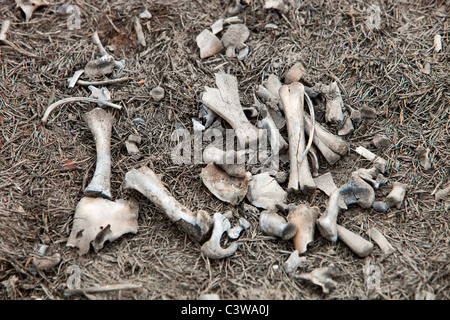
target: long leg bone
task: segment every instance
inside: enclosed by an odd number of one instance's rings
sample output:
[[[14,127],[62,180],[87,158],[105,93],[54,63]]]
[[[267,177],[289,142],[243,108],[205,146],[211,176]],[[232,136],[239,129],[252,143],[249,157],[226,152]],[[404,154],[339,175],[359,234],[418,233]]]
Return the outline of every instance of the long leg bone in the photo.
[[[100,196],[108,199],[112,199],[110,187],[111,165],[110,145],[111,141],[111,131],[114,118],[104,110],[100,108],[96,108],[85,114],[85,119],[94,137],[96,148],[97,158],[95,171],[92,179],[89,185],[84,189],[84,195],[93,197]]]
[[[191,238],[199,242],[203,241],[209,233],[212,227],[213,221],[207,212],[200,210],[195,214],[177,201],[168,191],[153,171],[147,167],[144,166],[138,169],[134,169],[126,173],[123,185],[124,189],[135,189],[145,196],[167,215],[170,220],[186,231]]]
[[[309,207],[304,204],[300,204],[290,211],[287,218],[289,222],[294,223],[297,227],[297,232],[293,239],[294,244],[297,251],[301,254],[306,252],[308,244],[314,240],[314,231],[317,218],[320,212],[319,207]]]
[[[219,213],[215,213],[213,217],[214,221],[214,225],[212,233],[210,239],[201,246],[201,252],[206,256],[212,259],[222,259],[229,256],[233,255],[237,250],[239,246],[239,242],[234,242],[230,244],[227,248],[221,248],[220,241],[223,233],[227,232],[231,226],[229,221],[226,217]]]
[[[294,83],[290,85],[285,85],[280,88],[280,94],[287,123],[289,146],[290,172],[288,187],[288,191],[296,191],[299,189],[307,193],[312,192],[315,188],[315,184],[311,174],[307,158],[303,154],[306,146],[305,140],[304,111],[303,107],[304,95],[304,88],[302,84],[298,83]]]
[[[360,236],[341,226],[337,224],[337,230],[339,239],[343,242],[354,252],[361,257],[365,257],[372,252],[374,246],[371,242],[366,240]]]

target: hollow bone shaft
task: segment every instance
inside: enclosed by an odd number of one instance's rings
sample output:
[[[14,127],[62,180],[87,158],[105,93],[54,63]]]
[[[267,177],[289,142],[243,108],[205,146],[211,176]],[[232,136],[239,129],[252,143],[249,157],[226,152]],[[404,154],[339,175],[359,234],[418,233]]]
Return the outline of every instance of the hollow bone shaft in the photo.
[[[178,224],[193,239],[201,243],[209,233],[212,227],[213,223],[212,219],[207,212],[200,210],[195,214],[177,201],[168,191],[153,171],[147,167],[144,166],[138,169],[134,169],[126,173],[123,186],[126,189],[135,189],[144,195],[169,217],[171,221]]]
[[[85,188],[84,193],[86,196],[95,197],[99,196],[112,200],[110,185],[111,167],[111,155],[110,151],[111,137],[111,131],[114,118],[104,110],[100,108],[96,108],[85,114],[85,119],[94,137],[97,155],[96,166],[93,177],[89,185]]]

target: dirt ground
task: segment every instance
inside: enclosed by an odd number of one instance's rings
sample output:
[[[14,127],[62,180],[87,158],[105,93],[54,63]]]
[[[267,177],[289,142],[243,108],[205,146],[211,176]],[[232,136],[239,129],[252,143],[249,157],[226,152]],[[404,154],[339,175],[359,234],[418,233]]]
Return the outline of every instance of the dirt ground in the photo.
[[[201,60],[195,37],[217,20],[227,16],[231,1],[93,1],[89,0],[67,1],[81,9],[81,28],[68,29],[66,17],[55,14],[62,1],[50,1],[50,5],[39,8],[28,22],[12,0],[0,0],[0,19],[11,19],[11,25],[6,38],[16,46],[0,43],[0,299],[197,299],[201,294],[216,293],[223,299],[384,299],[409,300],[427,292],[439,299],[450,299],[449,215],[443,204],[434,200],[433,192],[448,185],[450,172],[449,97],[449,38],[448,1],[379,1],[381,24],[379,29],[369,30],[367,25],[369,1],[338,1],[308,0],[286,13],[263,9],[263,0],[246,1],[239,16],[250,30],[249,55],[244,61],[226,57],[224,52]],[[175,165],[171,159],[171,151],[175,144],[170,138],[179,123],[192,132],[192,118],[198,117],[200,97],[206,85],[214,87],[214,72],[225,71],[238,77],[242,106],[253,106],[253,92],[271,74],[281,76],[298,60],[308,70],[304,82],[312,85],[339,80],[344,103],[356,109],[371,108],[378,114],[374,119],[365,118],[346,139],[353,146],[362,145],[388,160],[387,182],[375,193],[381,201],[390,191],[394,181],[406,183],[409,188],[401,208],[382,213],[354,206],[339,214],[338,223],[367,239],[366,231],[373,227],[380,230],[397,251],[386,256],[377,245],[367,258],[359,258],[343,242],[331,243],[317,233],[305,256],[307,262],[292,275],[285,274],[281,266],[294,249],[292,242],[266,236],[258,226],[258,215],[220,201],[206,189],[199,176],[203,164]],[[88,97],[90,93],[86,86],[67,87],[67,79],[98,55],[90,36],[97,31],[104,46],[117,58],[126,60],[125,69],[113,77],[129,76],[133,80],[108,86],[114,103],[122,105],[122,110],[105,109],[115,117],[111,141],[112,169],[111,187],[114,199],[135,197],[140,204],[138,232],[107,243],[102,250],[81,257],[66,244],[72,226],[74,210],[93,174],[96,159],[95,142],[82,116],[96,105],[70,102],[51,113],[47,127],[40,122],[44,112],[51,103],[70,96]],[[238,238],[242,245],[234,255],[222,260],[210,260],[201,255],[199,246],[178,229],[143,195],[121,189],[125,173],[146,164],[154,170],[177,200],[194,211],[202,208],[211,213],[232,210],[231,225],[243,216],[253,225]],[[332,166],[320,158],[320,173],[331,172],[338,186],[344,184],[353,170],[372,167],[370,163],[352,151]],[[139,285],[141,289],[112,291],[82,295],[65,295],[72,265],[79,268],[81,288],[125,283]],[[318,286],[298,278],[298,274],[332,264],[338,268],[337,288],[327,295]],[[37,272],[30,262],[38,244],[48,245],[61,256],[61,262],[51,270]],[[139,161],[128,155],[123,143],[131,133],[139,133],[143,139],[139,147],[143,156]],[[146,9],[153,15],[142,23],[148,47],[138,44],[132,18]],[[324,212],[327,197],[321,193],[312,198],[302,194],[291,194],[289,202],[316,205]],[[420,166],[416,150],[420,145],[429,148],[432,169],[426,170]],[[378,269],[379,287],[370,290],[363,270],[370,265]],[[369,142],[378,132],[388,136],[391,144],[381,152]],[[156,85],[165,88],[165,98],[158,103],[151,98],[150,92]],[[435,53],[433,39],[436,34],[442,35],[443,49]],[[322,121],[318,105],[318,121]]]

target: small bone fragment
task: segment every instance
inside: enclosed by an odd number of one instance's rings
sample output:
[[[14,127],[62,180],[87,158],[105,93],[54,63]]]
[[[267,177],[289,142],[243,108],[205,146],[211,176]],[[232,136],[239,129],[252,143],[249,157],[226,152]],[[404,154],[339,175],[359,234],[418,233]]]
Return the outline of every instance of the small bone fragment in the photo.
[[[279,153],[284,151],[288,149],[288,144],[281,135],[279,130],[269,112],[266,106],[261,104],[260,109],[260,114],[262,118],[257,124],[260,128],[266,129],[268,132],[268,136],[272,149]]]
[[[364,104],[361,108],[361,113],[363,117],[370,119],[375,119],[377,117],[377,113],[376,112],[373,108],[369,107],[368,106]]]
[[[435,300],[435,296],[432,292],[426,291],[419,291],[421,292],[417,292],[415,296],[415,300]]]
[[[338,269],[332,263],[329,267],[319,268],[314,269],[311,273],[305,273],[295,276],[300,279],[311,281],[312,283],[321,287],[323,292],[327,294],[334,290],[337,286],[335,282],[332,278],[338,274]]]
[[[231,176],[241,178],[245,177],[247,172],[244,163],[241,164],[239,160],[240,153],[233,150],[224,151],[216,147],[207,147],[203,152],[203,160],[206,164],[213,163],[222,169]]]
[[[305,150],[305,139],[304,112],[303,104],[304,98],[304,86],[297,82],[289,85],[285,85],[280,88],[280,95],[283,105],[283,109],[287,123],[288,137],[290,168],[290,173],[288,185],[288,192],[300,190],[306,193],[309,193],[316,189],[309,166],[307,158],[304,154]]]
[[[200,58],[202,59],[210,57],[218,53],[224,49],[222,42],[210,31],[206,29],[205,28],[196,38],[196,43],[200,50]]]
[[[221,300],[218,294],[203,294],[199,296],[197,300]]]
[[[128,154],[133,156],[136,155],[140,156],[140,154],[139,150],[137,146],[141,141],[141,136],[137,134],[131,134],[125,142],[125,146],[127,150]]]
[[[349,134],[354,131],[354,128],[353,123],[350,117],[346,114],[344,119],[342,127],[338,130],[338,135],[340,136],[344,136]]]
[[[84,73],[84,69],[80,70],[75,71],[74,75],[71,77],[67,79],[68,84],[68,88],[73,88],[77,82],[80,76]]]
[[[165,91],[163,87],[157,86],[151,90],[150,94],[153,99],[158,102],[162,100],[164,98],[165,94]]]
[[[407,190],[408,189],[408,185],[403,183],[397,182],[393,182],[393,187],[391,191],[387,196],[386,199],[386,203],[391,207],[395,207],[398,209],[400,209]]]
[[[318,189],[324,192],[327,196],[331,196],[332,193],[337,189],[338,189],[333,179],[331,172],[329,172],[315,178],[314,179],[315,184]]]
[[[390,141],[388,137],[382,134],[378,134],[374,136],[372,140],[372,144],[378,149],[380,150],[384,150],[388,148],[390,144]]]
[[[375,167],[382,173],[386,172],[387,161],[384,159],[376,155],[367,149],[361,146],[358,146],[355,150],[356,154],[357,153],[366,159],[373,162]]]
[[[85,197],[81,199],[76,208],[72,230],[67,242],[67,246],[76,247],[79,249],[79,254],[83,255],[87,253],[91,244],[96,252],[101,249],[107,240],[113,241],[125,233],[136,233],[138,226],[137,220],[139,207],[135,200],[127,201],[120,199],[113,201],[101,198]]]
[[[239,49],[237,54],[236,56],[239,61],[242,61],[246,59],[247,58],[250,51],[249,46],[245,45],[242,49]]]
[[[134,169],[126,173],[123,185],[123,189],[134,189],[141,193],[146,197],[168,216],[169,219],[183,229],[194,241],[202,242],[209,233],[212,227],[213,221],[207,212],[200,210],[196,213],[194,213],[184,206],[179,203],[168,191],[153,171],[147,167],[144,166],[138,169]]]
[[[297,226],[293,223],[289,222],[282,216],[278,214],[274,211],[269,211],[267,210],[260,213],[259,223],[260,227],[267,235],[274,236],[278,237],[284,240],[291,239],[296,234],[297,230]]]
[[[99,100],[85,97],[69,97],[71,98],[66,98],[58,101],[48,106],[41,120],[44,124],[47,123],[47,120],[51,112],[59,106],[65,103],[74,102],[90,102],[99,103]],[[122,107],[119,105],[105,101],[101,103],[103,104],[120,110]]]
[[[145,10],[139,14],[138,17],[142,19],[149,19],[153,16],[152,15],[148,10]]]
[[[358,110],[351,107],[347,105],[346,106],[347,109],[350,113],[349,118],[353,121],[357,123],[361,123],[362,119],[362,115],[361,111]]]
[[[110,55],[103,55],[103,56],[95,60],[91,61],[89,61],[86,65],[84,69],[85,70],[84,74],[89,78],[93,78],[110,74],[113,72],[115,66],[115,62],[114,58]]]
[[[236,205],[240,203],[247,194],[249,183],[247,175],[243,178],[233,177],[229,175],[224,171],[218,167],[212,162],[202,169],[200,176],[203,182],[208,189],[212,193],[219,199],[226,202]]]
[[[322,236],[329,241],[336,242],[338,238],[336,226],[337,224],[337,217],[339,213],[340,209],[339,203],[341,195],[340,189],[336,189],[330,196],[328,200],[327,205],[325,212],[321,216],[321,217],[316,220],[316,224]]]
[[[216,118],[217,116],[217,114],[209,108],[203,104],[202,105],[199,112],[199,117],[204,123],[205,129],[209,128]]]
[[[442,47],[442,44],[441,35],[437,34],[434,37],[434,51],[437,52],[441,51]]]
[[[329,85],[317,84],[314,86],[314,90],[324,95],[326,99],[326,103],[325,120],[328,123],[339,123],[343,122],[344,118],[343,109],[344,111],[344,105],[340,90],[337,82],[333,80]]]
[[[287,193],[281,187],[274,178],[266,172],[252,176],[248,188],[247,198],[251,204],[257,207],[269,210],[276,210],[278,205],[284,207],[286,204]]]
[[[341,195],[346,205],[357,204],[362,207],[366,209],[372,207],[373,203],[375,199],[375,192],[371,185],[362,179],[359,171],[357,171],[352,173],[351,177],[348,183],[341,187],[340,190]]]
[[[440,190],[435,193],[435,200],[438,201],[443,200],[447,200],[449,198],[450,192],[450,186],[447,187]]]
[[[100,102],[96,104],[101,107],[104,105],[100,103],[105,101],[107,102],[111,101],[111,95],[108,89],[104,87],[100,88],[101,89],[94,87],[96,86],[89,85],[88,88],[91,92],[89,98],[98,99]]]
[[[282,0],[265,0],[264,7],[264,9],[275,9],[281,11],[281,12],[286,14],[289,10],[289,8],[287,4]]]
[[[297,227],[297,232],[294,237],[293,240],[295,248],[300,254],[306,253],[308,244],[314,240],[314,231],[316,223],[316,220],[319,215],[320,211],[318,207],[309,207],[304,204],[300,204],[292,210],[291,209],[287,217],[288,221],[296,225]]]
[[[305,68],[301,62],[297,62],[288,70],[284,76],[284,83],[286,84],[290,84],[294,82],[299,82],[301,78],[305,77],[306,72]]]
[[[50,4],[47,1],[43,0],[15,0],[16,4],[21,8],[25,15],[26,21],[27,22],[29,22],[35,10],[42,6],[46,6]]]
[[[114,118],[104,110],[100,108],[96,108],[85,114],[85,119],[93,135],[95,141],[97,157],[96,166],[93,177],[89,185],[85,188],[84,193],[86,196],[95,197],[99,196],[112,200],[110,184],[111,168],[111,153],[110,149],[111,139],[111,131]]]
[[[372,251],[374,246],[371,242],[366,240],[360,236],[341,226],[337,225],[338,238],[343,242],[354,252],[360,257],[365,257],[369,255]]]
[[[288,274],[295,272],[297,268],[301,265],[306,261],[306,257],[301,257],[299,256],[299,252],[300,251],[296,250],[291,253],[291,254],[288,259],[287,259],[283,265],[283,268],[287,275]]]
[[[422,146],[419,146],[416,151],[418,155],[420,165],[426,170],[430,170],[432,166],[431,162],[429,158],[430,149]]]
[[[237,239],[240,235],[240,234],[244,229],[248,229],[250,227],[250,223],[244,218],[240,218],[239,220],[239,224],[231,228],[227,231],[228,235],[231,239]]]
[[[215,35],[219,33],[223,30],[224,19],[222,18],[220,18],[220,19],[214,22],[210,27],[213,34]]]
[[[48,256],[43,255],[35,256],[33,257],[32,262],[34,266],[35,266],[37,270],[48,270],[54,267],[60,263],[61,259],[61,255],[58,253],[53,253],[52,255]]]
[[[0,31],[0,40],[6,40],[6,34],[10,26],[11,21],[9,19],[5,19],[4,21],[3,19],[2,27]]]
[[[236,56],[236,50],[238,51],[246,47],[245,42],[248,38],[250,34],[249,29],[243,24],[234,24],[230,25],[223,35],[221,39],[222,43],[226,50],[226,56],[231,58]]]
[[[387,212],[389,210],[389,206],[384,202],[380,201],[375,201],[372,206],[375,211],[380,212]]]
[[[142,28],[142,26],[138,17],[135,17],[134,21],[133,23],[137,38],[140,44],[145,47],[147,46],[146,43],[145,37]]]
[[[221,248],[220,241],[223,233],[227,232],[231,226],[229,220],[219,213],[215,213],[213,217],[214,221],[214,225],[210,239],[201,246],[201,252],[207,257],[211,259],[222,259],[232,255],[236,252],[240,244],[236,242],[231,243],[227,248]]]
[[[391,245],[380,231],[374,227],[374,228],[369,229],[367,232],[368,236],[374,241],[376,242],[381,249],[386,255],[391,253],[395,251],[395,250],[392,245]]]
[[[261,133],[259,131],[254,125],[249,122],[244,113],[240,102],[237,79],[236,77],[228,74],[220,73],[216,73],[215,76],[218,89],[211,88],[207,87],[201,98],[202,102],[209,108],[219,115],[231,125],[235,131],[238,141],[243,148],[246,144],[255,145],[259,139]]]

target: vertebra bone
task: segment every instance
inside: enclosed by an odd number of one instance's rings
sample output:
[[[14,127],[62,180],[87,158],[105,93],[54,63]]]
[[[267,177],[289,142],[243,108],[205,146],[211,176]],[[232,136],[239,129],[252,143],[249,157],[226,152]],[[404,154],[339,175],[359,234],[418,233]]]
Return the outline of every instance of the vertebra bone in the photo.
[[[301,254],[306,253],[308,244],[314,240],[314,231],[317,218],[320,212],[319,207],[309,207],[304,204],[300,204],[290,211],[287,217],[288,221],[296,225],[297,227],[297,232],[294,237],[293,240],[296,250]]]

